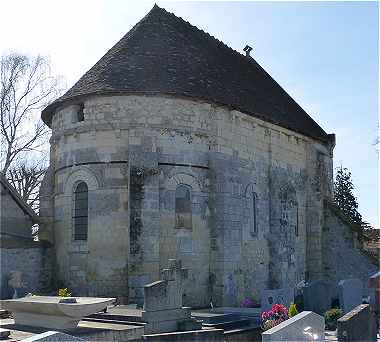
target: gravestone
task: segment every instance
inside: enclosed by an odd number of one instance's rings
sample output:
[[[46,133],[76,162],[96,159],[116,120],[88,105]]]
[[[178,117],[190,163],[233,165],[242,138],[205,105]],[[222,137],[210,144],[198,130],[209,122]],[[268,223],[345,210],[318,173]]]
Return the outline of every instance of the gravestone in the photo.
[[[26,296],[26,297],[15,299],[1,300],[0,305],[8,311],[12,312],[16,324],[28,326],[62,330],[75,328],[83,317],[93,314],[102,310],[117,300],[114,298],[78,297],[65,297],[65,298],[53,296]]]
[[[303,289],[304,305],[304,310],[312,311],[321,315],[324,315],[326,311],[330,309],[334,291],[332,283],[324,280],[319,280],[306,284]]]
[[[338,341],[364,341],[369,342],[371,341],[376,342],[376,335],[377,333],[375,317],[368,304],[363,304],[358,306],[346,314],[342,317],[338,319],[337,324],[337,333]]]
[[[372,275],[369,279],[369,286],[371,290],[371,293],[370,304],[378,318],[379,316],[380,318],[380,271]]]
[[[33,336],[22,340],[22,342],[74,342],[81,341],[86,342],[87,340],[60,332],[54,331],[48,331],[43,333],[37,334]]]
[[[142,320],[147,323],[145,326],[145,334],[149,334],[165,332],[171,332],[180,329],[184,331],[189,330],[196,330],[201,328],[201,323],[191,318],[190,308],[186,307],[182,307],[183,285],[184,281],[187,277],[188,273],[187,269],[182,268],[181,262],[174,259],[169,259],[169,264],[168,268],[162,271],[162,277],[163,279],[144,286],[144,306],[142,314]]]
[[[292,302],[294,302],[294,288],[288,287],[289,288],[285,288],[270,290],[263,290],[261,298],[261,311],[267,311],[271,309],[274,304],[282,304],[286,306],[287,307],[289,307]]]
[[[262,333],[262,341],[265,342],[292,341],[312,341],[323,342],[325,341],[324,328],[324,317],[310,311],[303,311],[295,316]]]
[[[363,289],[363,285],[360,279],[346,279],[342,280],[338,283],[339,297],[339,301],[340,307],[345,315],[346,314],[362,303]]]
[[[0,340],[6,339],[8,338],[10,334],[10,330],[8,329],[0,328]]]

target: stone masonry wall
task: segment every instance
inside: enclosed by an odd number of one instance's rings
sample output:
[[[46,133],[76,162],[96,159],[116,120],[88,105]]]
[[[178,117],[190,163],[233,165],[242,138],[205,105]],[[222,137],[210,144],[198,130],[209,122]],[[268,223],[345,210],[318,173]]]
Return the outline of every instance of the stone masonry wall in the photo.
[[[369,295],[368,284],[368,277],[378,271],[378,267],[371,260],[361,249],[361,245],[357,237],[357,233],[353,231],[351,227],[335,213],[335,211],[326,202],[323,231],[323,269],[325,278],[333,282],[337,283],[341,280],[351,278],[357,278],[362,280],[366,295]]]
[[[12,298],[16,289],[19,298],[30,292],[36,294],[49,288],[51,284],[51,278],[52,272],[51,263],[52,253],[51,249],[43,246],[38,242],[8,241],[3,240],[0,249],[0,274],[1,298]],[[8,283],[11,279],[11,285]]]
[[[306,274],[321,274],[321,266],[317,261],[321,254],[321,233],[322,199],[330,187],[331,147],[309,138],[230,109],[199,101],[160,96],[130,96],[90,97],[85,100],[84,121],[75,123],[75,116],[79,106],[71,105],[60,110],[53,116],[51,150],[54,179],[54,231],[60,277],[82,291],[87,288],[87,293],[128,296],[131,302],[142,302],[142,288],[146,283],[159,279],[159,270],[166,266],[168,257],[182,259],[184,266],[190,270],[184,305],[207,306],[211,299],[215,305],[239,305],[246,296],[259,300],[261,289],[291,285],[305,278]],[[84,244],[72,240],[71,215],[73,185],[84,179],[89,185],[89,240]],[[175,190],[180,183],[191,187],[192,229],[175,227]],[[309,212],[315,216],[311,222]]]

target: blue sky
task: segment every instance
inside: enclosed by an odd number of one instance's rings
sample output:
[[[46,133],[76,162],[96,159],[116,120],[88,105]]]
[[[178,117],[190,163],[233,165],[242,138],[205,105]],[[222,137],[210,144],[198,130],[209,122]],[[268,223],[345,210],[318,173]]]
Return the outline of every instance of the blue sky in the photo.
[[[342,165],[351,169],[360,211],[366,220],[378,227],[379,191],[378,152],[373,144],[378,134],[378,92],[379,88],[378,51],[378,2],[223,2],[157,1],[158,5],[208,32],[240,52],[247,43],[253,47],[252,55],[303,108],[329,133],[335,133],[337,140],[334,157],[335,166]],[[2,2],[2,13],[19,13],[17,20],[11,15],[3,17],[0,23],[0,52],[19,51],[34,54],[39,53],[50,57],[53,71],[63,76],[69,88],[86,71],[138,21],[152,8],[154,1],[75,0],[59,1],[31,0]]]

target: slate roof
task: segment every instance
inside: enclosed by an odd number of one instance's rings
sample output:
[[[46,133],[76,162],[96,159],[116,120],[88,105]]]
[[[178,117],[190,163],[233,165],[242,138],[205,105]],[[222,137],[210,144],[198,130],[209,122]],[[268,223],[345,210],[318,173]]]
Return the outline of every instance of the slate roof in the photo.
[[[0,172],[0,183],[4,188],[10,195],[20,208],[23,210],[25,214],[29,215],[32,219],[36,219],[37,215],[34,211],[30,206],[30,205],[25,202],[21,197],[17,191],[8,181],[2,172]],[[4,191],[2,187],[1,192]]]
[[[42,120],[50,126],[52,116],[57,107],[69,101],[80,101],[83,96],[97,94],[164,94],[201,99],[230,107],[267,121],[320,140],[328,141],[327,134],[272,78],[254,59],[241,54],[227,46],[220,41],[180,18],[155,5],[149,13],[139,22],[116,44],[66,93],[42,111]]]

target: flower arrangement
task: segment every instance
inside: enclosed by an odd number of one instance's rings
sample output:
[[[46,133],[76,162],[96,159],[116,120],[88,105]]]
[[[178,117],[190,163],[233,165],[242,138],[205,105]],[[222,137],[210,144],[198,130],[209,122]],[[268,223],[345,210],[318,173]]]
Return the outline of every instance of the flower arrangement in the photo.
[[[272,309],[268,311],[264,311],[261,316],[261,320],[262,322],[261,326],[263,331],[270,329],[288,319],[289,318],[288,311],[288,310],[284,305],[280,304],[273,304]]]
[[[325,316],[325,321],[326,329],[329,330],[335,330],[337,327],[337,321],[343,314],[341,309],[334,308],[327,311],[324,316]]]
[[[68,292],[70,291],[66,288],[60,288],[58,291],[58,296],[61,297],[71,297],[71,292]]]

